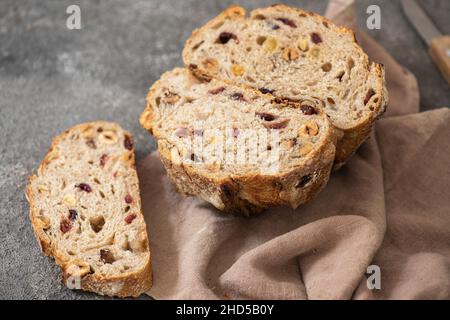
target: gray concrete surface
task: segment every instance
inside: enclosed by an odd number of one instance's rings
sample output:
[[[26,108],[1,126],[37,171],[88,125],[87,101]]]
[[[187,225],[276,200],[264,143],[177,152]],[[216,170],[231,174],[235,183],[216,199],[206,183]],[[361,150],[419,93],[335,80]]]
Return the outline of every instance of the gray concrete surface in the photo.
[[[43,257],[33,236],[28,218],[28,206],[23,192],[27,176],[34,171],[49,147],[51,137],[78,122],[100,119],[117,121],[136,136],[138,159],[149,153],[154,146],[151,140],[138,123],[138,117],[143,108],[147,89],[163,71],[181,65],[180,52],[184,41],[193,29],[205,22],[229,5],[232,1],[216,0],[211,1],[189,0],[142,1],[99,0],[95,1],[31,1],[1,0],[0,5],[0,214],[0,299],[95,299],[100,297],[92,294],[70,291],[61,285],[59,270],[49,258]],[[360,24],[364,27],[365,10],[369,4],[379,4],[382,10],[382,30],[368,32],[374,37],[418,77],[422,99],[422,110],[450,105],[449,88],[427,55],[425,45],[405,18],[397,1],[357,1],[357,11]],[[450,0],[428,0],[421,3],[443,32],[450,34]],[[66,28],[66,7],[71,4],[80,4],[82,12],[83,30],[71,31]],[[321,13],[325,11],[326,1],[285,1],[291,4]],[[248,8],[269,5],[271,1],[249,1],[238,1]]]

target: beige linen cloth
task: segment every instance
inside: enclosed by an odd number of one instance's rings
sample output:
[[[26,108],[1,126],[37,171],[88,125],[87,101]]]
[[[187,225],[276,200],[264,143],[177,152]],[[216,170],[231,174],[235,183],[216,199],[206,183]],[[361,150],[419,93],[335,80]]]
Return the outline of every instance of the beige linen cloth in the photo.
[[[450,110],[446,108],[420,113],[417,81],[413,75],[394,61],[392,57],[368,36],[360,33],[358,39],[372,59],[385,64],[390,100],[388,112],[376,125],[371,137],[342,169],[332,174],[328,185],[314,200],[296,210],[285,208],[274,208],[254,217],[248,218],[225,215],[199,199],[182,197],[175,192],[156,153],[151,154],[139,164],[138,171],[141,183],[143,208],[147,221],[153,261],[154,284],[148,294],[158,299],[436,299],[450,299]],[[367,268],[370,264],[380,266],[381,288],[370,290],[367,285]]]

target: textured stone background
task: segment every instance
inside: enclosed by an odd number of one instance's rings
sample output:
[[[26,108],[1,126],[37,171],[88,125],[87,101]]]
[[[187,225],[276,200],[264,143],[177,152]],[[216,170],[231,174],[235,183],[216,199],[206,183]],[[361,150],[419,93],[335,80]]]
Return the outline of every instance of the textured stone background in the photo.
[[[163,72],[181,64],[180,53],[184,42],[192,30],[225,9],[232,2],[222,0],[204,1],[196,0],[128,1],[111,0],[95,1],[50,1],[1,0],[0,5],[0,126],[0,299],[96,299],[97,295],[70,291],[61,285],[59,270],[49,258],[43,257],[33,236],[28,218],[28,206],[23,192],[28,175],[33,172],[48,149],[51,137],[77,123],[99,119],[115,120],[136,136],[138,160],[151,151],[154,145],[138,123],[138,117],[143,108],[147,89]],[[365,28],[365,10],[369,4],[379,4],[382,10],[382,30],[367,31],[418,77],[424,110],[450,105],[450,89],[427,55],[425,46],[406,19],[398,1],[357,1],[357,12],[360,25]],[[450,34],[450,0],[429,0],[420,2],[444,33]],[[71,31],[66,28],[66,7],[71,4],[81,5],[83,29]],[[323,1],[285,1],[291,4],[323,14],[327,4]],[[240,1],[247,9],[272,4],[272,1]]]

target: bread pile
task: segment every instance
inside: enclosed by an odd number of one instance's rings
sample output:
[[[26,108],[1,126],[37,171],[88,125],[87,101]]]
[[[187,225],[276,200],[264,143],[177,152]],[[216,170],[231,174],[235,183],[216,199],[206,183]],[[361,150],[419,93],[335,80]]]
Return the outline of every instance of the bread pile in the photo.
[[[382,65],[371,62],[357,43],[353,31],[336,26],[322,16],[281,5],[254,10],[247,16],[243,8],[234,5],[193,33],[182,50],[185,67],[166,72],[152,87],[147,97],[147,105],[139,121],[156,138],[160,155],[169,177],[181,194],[198,196],[223,211],[249,215],[274,205],[288,205],[295,208],[313,198],[326,184],[333,168],[338,169],[368,136],[373,123],[385,110],[388,101]],[[52,146],[27,188],[32,226],[44,253],[53,257],[62,269],[65,283],[70,287],[113,296],[136,296],[148,290],[152,282],[150,253],[144,218],[141,209],[138,179],[135,168],[132,136],[115,123],[98,121],[75,126],[54,139]]]
[[[199,196],[223,211],[250,214],[275,205],[289,205],[294,208],[314,197],[326,184],[332,168],[337,169],[342,166],[368,136],[373,122],[385,111],[388,99],[385,83],[383,66],[370,61],[356,41],[353,31],[338,27],[319,15],[282,5],[253,10],[248,16],[242,7],[232,6],[191,34],[183,50],[183,60],[187,69],[177,69],[167,72],[151,88],[147,98],[147,106],[139,122],[158,140],[158,149],[169,176],[181,194]],[[276,135],[276,142],[272,143],[260,136],[244,137],[244,132],[251,131],[259,133],[263,129]],[[252,150],[244,143],[249,139],[259,152],[251,161]],[[247,154],[246,161],[239,161],[239,148],[243,144]],[[265,170],[273,152],[277,154],[272,163],[277,170]],[[218,156],[217,148],[226,156]]]

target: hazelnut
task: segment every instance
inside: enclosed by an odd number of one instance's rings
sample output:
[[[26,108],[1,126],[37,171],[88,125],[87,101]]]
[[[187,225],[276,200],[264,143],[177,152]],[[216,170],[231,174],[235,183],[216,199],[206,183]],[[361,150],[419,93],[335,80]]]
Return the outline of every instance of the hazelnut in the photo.
[[[311,54],[311,56],[316,57],[318,57],[320,52],[320,49],[316,47],[312,48],[310,52]]]
[[[313,145],[312,144],[308,142],[308,143],[303,144],[301,147],[299,152],[301,156],[305,156],[310,153],[313,149]]]
[[[88,263],[81,261],[73,261],[67,266],[66,270],[66,274],[73,277],[82,277],[89,273],[90,271],[90,266]]]
[[[63,203],[69,207],[73,207],[75,206],[77,201],[76,200],[75,196],[72,194],[65,194],[63,198]]]
[[[45,230],[49,228],[51,224],[49,218],[41,215],[37,216],[37,217],[39,228],[40,228]]]
[[[116,133],[114,131],[108,130],[109,131],[104,131],[101,133],[100,134],[98,138],[101,143],[105,144],[110,145],[114,144],[118,142],[118,138]]]
[[[237,64],[233,64],[231,67],[231,71],[235,76],[239,76],[243,75],[245,71],[244,67],[241,66]]]
[[[301,51],[306,52],[309,48],[309,43],[307,39],[303,38],[299,40],[298,47]]]
[[[313,121],[310,121],[302,125],[299,131],[299,135],[303,137],[306,137],[315,136],[318,134],[319,130],[317,123]]]
[[[213,70],[217,69],[217,68],[219,64],[217,60],[212,58],[208,58],[204,60],[203,59],[202,63],[204,67],[208,70]]]
[[[176,165],[180,165],[182,161],[181,161],[182,159],[181,158],[178,150],[177,147],[173,147],[171,150],[171,161]]]
[[[274,52],[277,48],[277,40],[273,38],[268,38],[265,42],[264,40],[263,46],[264,50],[268,53],[270,53]]]
[[[283,51],[282,56],[284,60],[289,61],[293,61],[297,59],[298,59],[299,55],[296,49],[287,47]]]

